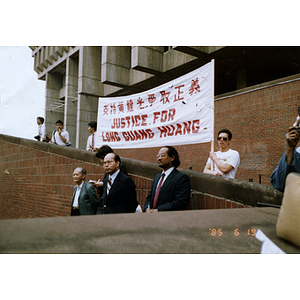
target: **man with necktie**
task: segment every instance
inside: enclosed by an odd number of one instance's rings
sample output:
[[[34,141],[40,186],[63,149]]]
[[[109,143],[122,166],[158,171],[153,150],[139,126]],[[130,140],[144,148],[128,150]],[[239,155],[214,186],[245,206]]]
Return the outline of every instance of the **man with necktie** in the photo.
[[[144,211],[149,213],[161,211],[186,210],[190,199],[190,181],[188,176],[180,172],[176,169],[180,164],[179,156],[177,150],[171,146],[165,146],[159,150],[157,157],[158,166],[164,170],[161,174],[156,175],[152,183],[151,189],[146,199],[144,206]]]
[[[76,185],[75,185],[73,189],[73,193],[71,209],[71,216],[84,215],[90,215],[95,214],[97,206],[97,201],[98,201],[94,187],[85,181],[86,175],[86,169],[78,167],[74,170],[73,174],[73,178]]]
[[[119,213],[134,213],[138,205],[137,201],[136,196],[135,184],[131,178],[120,171],[120,167],[121,161],[119,155],[115,153],[108,153],[104,158],[103,164],[105,172],[109,175],[105,177],[103,181],[103,195],[100,202],[102,205],[102,214]]]

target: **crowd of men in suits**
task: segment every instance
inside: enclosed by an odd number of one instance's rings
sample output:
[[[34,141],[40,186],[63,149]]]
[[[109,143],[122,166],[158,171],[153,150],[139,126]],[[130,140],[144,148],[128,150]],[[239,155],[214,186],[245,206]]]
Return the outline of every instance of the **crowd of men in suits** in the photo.
[[[136,197],[135,185],[132,179],[128,176],[126,168],[121,162],[119,155],[115,153],[107,144],[99,148],[87,147],[87,150],[96,152],[96,157],[98,157],[105,170],[104,178],[100,180],[96,181],[85,182],[80,195],[78,190],[85,180],[85,170],[81,168],[82,177],[80,181],[77,181],[77,168],[73,174],[76,185],[74,189],[72,203],[72,216],[75,210],[79,214],[85,214],[132,213],[139,209]],[[190,181],[188,176],[176,170],[180,165],[179,155],[176,149],[172,146],[164,146],[159,151],[157,155],[157,161],[158,165],[162,170],[161,174],[157,174],[153,180],[151,188],[144,205],[143,212],[152,213],[162,211],[186,210],[189,203],[190,197]],[[204,173],[225,177],[234,178],[235,174],[240,162],[239,152],[229,148],[232,137],[232,133],[227,128],[219,131],[217,140],[218,140],[219,151],[215,152],[210,152],[209,158],[205,167]],[[96,129],[95,124],[89,123],[89,130],[92,134]],[[91,197],[89,210],[81,208],[81,206],[85,207],[89,197]],[[100,194],[98,204],[95,206],[96,193],[94,189]]]
[[[73,173],[74,185],[71,209],[71,216],[99,214],[124,213],[133,213],[137,211],[139,205],[136,196],[135,184],[132,179],[128,176],[126,168],[121,162],[120,157],[107,145],[100,146],[99,136],[97,134],[97,121],[91,121],[88,125],[88,129],[91,134],[88,138],[87,143],[86,150],[95,152],[105,170],[104,176],[102,180],[86,182],[86,170],[81,167],[76,168]],[[144,212],[151,213],[160,211],[183,210],[187,208],[190,197],[190,182],[188,176],[180,172],[176,169],[180,164],[179,156],[177,150],[171,146],[166,146],[161,148],[157,156],[158,165],[162,168],[163,172],[154,177],[151,189],[144,206]],[[63,122],[60,120],[56,120],[56,129],[52,134],[52,138],[47,141],[48,142],[62,146],[72,147],[69,137],[69,133],[63,129]],[[38,133],[35,138],[39,141],[46,141],[46,134],[46,130],[43,117],[37,117]]]
[[[86,182],[86,170],[80,167],[75,169],[73,173],[74,185],[71,211],[71,215],[109,214],[114,213],[132,213],[137,211],[138,203],[136,197],[135,185],[132,179],[128,176],[126,168],[121,162],[120,157],[107,145],[100,146],[101,141],[97,132],[97,121],[91,121],[88,125],[88,130],[91,134],[87,140],[86,150],[95,152],[105,170],[104,176],[102,180]],[[159,151],[157,157],[158,166],[162,169],[162,173],[156,175],[153,180],[151,188],[144,205],[143,211],[149,213],[164,211],[183,210],[187,209],[190,197],[190,182],[188,176],[176,170],[180,166],[179,154],[173,146],[164,146]],[[218,132],[217,138],[219,151],[215,152],[211,151],[203,172],[208,174],[230,178],[234,178],[240,162],[240,157],[237,151],[230,149],[232,134],[228,129],[223,129]],[[300,147],[296,148],[300,137],[299,122],[290,127],[286,136],[287,150],[283,155],[278,165],[271,175],[271,183],[276,190],[284,191],[286,176],[292,172],[300,173]],[[52,134],[52,138],[47,135],[43,117],[37,117],[38,131],[35,137],[38,141],[47,142],[63,146],[72,147],[68,132],[63,129],[63,123],[60,119],[56,123],[56,129]]]
[[[74,181],[76,185],[74,186],[71,210],[71,215],[109,214],[112,213],[132,213],[141,210],[136,198],[135,184],[132,179],[128,176],[126,168],[121,162],[119,155],[115,153],[108,145],[101,146],[101,140],[97,132],[97,121],[92,121],[88,123],[88,130],[91,134],[87,140],[86,150],[95,152],[105,170],[103,179],[86,182],[86,170],[80,167],[75,169],[73,173]],[[190,182],[188,176],[178,171],[177,168],[180,164],[179,155],[176,149],[171,146],[164,146],[159,151],[157,157],[158,166],[162,169],[162,173],[156,175],[153,180],[150,192],[146,199],[143,210],[148,213],[154,213],[159,211],[163,211],[186,210],[190,199]],[[209,153],[209,157],[203,172],[208,174],[230,178],[234,178],[240,162],[239,152],[230,149],[230,143],[232,138],[232,134],[227,128],[219,131],[217,139],[218,143],[219,151]],[[59,119],[56,123],[56,130],[53,131],[52,138],[48,137],[48,142],[62,146],[72,147],[69,137],[69,133],[63,129],[63,122]],[[40,141],[46,141],[46,131],[43,117],[37,117],[38,130],[38,134],[35,138]]]
[[[85,169],[79,167],[74,170],[73,174],[73,178],[76,185],[74,186],[71,210],[71,216],[82,215],[119,213],[135,213],[138,207],[138,202],[136,198],[136,194],[135,185],[132,179],[128,176],[126,168],[121,162],[119,155],[115,153],[108,145],[104,145],[97,150],[96,154],[104,168],[105,173],[102,180],[85,182],[86,174]],[[149,213],[154,213],[160,211],[186,210],[190,199],[190,181],[188,176],[178,171],[177,168],[180,164],[179,156],[177,150],[171,146],[164,146],[159,151],[157,157],[158,166],[162,169],[162,173],[155,176],[144,206],[144,212]],[[99,193],[99,201],[96,193]]]

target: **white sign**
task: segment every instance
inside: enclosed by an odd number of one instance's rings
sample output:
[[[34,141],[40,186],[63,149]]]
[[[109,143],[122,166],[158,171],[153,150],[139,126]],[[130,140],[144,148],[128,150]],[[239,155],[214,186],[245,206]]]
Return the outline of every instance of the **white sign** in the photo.
[[[97,130],[101,137],[102,143],[110,146],[114,149],[127,148],[136,148],[159,147],[167,145],[179,145],[209,142],[213,140],[214,120],[214,61],[211,62],[181,77],[167,83],[144,92],[127,96],[107,98],[99,98],[98,120]]]

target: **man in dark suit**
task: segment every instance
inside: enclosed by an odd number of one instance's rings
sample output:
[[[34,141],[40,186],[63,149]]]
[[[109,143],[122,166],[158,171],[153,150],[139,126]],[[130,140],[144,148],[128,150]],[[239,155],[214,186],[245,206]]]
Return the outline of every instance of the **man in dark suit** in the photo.
[[[128,176],[121,172],[119,168],[121,161],[119,156],[115,153],[110,153],[105,156],[103,164],[105,171],[108,175],[103,181],[103,195],[100,203],[102,203],[102,214],[117,213],[134,213],[138,204],[136,197],[135,185],[132,179]]]
[[[79,167],[74,170],[73,175],[73,179],[76,184],[73,189],[73,193],[71,209],[71,216],[82,215],[91,215],[95,213],[97,205],[97,198],[96,193],[94,187],[85,181],[86,173],[85,169]]]
[[[171,146],[165,146],[159,150],[157,157],[158,165],[163,169],[162,173],[155,176],[154,180],[153,180],[150,192],[146,199],[144,206],[144,212],[172,211],[177,210],[186,210],[190,199],[190,181],[188,176],[180,172],[176,169],[180,164],[179,156],[177,150]]]
[[[103,203],[101,203],[103,195],[103,182],[104,180],[107,176],[106,172],[104,172],[103,179],[98,179],[98,181],[96,181],[90,180],[89,183],[95,187],[99,195],[99,199],[97,211],[97,214],[101,214]],[[106,155],[110,153],[114,153],[113,149],[110,146],[106,145],[102,145],[97,151],[95,156],[99,159],[100,165],[103,166],[104,159]],[[124,164],[120,163],[119,167],[120,171],[126,175],[128,175],[127,170]]]
[[[95,156],[99,159],[100,165],[103,165],[104,159],[105,156],[110,153],[114,153],[113,149],[110,146],[106,145],[102,145],[97,151]],[[120,163],[119,168],[121,172],[127,175],[128,175],[127,170],[124,164]],[[97,185],[96,183],[95,187],[104,186],[102,185]],[[98,182],[102,181],[99,178]],[[104,174],[104,179],[106,176],[106,174]]]

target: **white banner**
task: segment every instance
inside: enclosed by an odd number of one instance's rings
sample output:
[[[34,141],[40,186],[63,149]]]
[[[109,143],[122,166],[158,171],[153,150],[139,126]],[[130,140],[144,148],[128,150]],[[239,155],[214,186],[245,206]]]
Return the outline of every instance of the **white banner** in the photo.
[[[140,93],[127,96],[107,98],[99,98],[99,102],[97,130],[101,137],[102,144],[107,144],[114,149],[127,148],[136,148],[159,147],[166,145],[179,145],[209,142],[213,140],[214,120],[214,61],[211,62],[181,77],[147,91]]]

